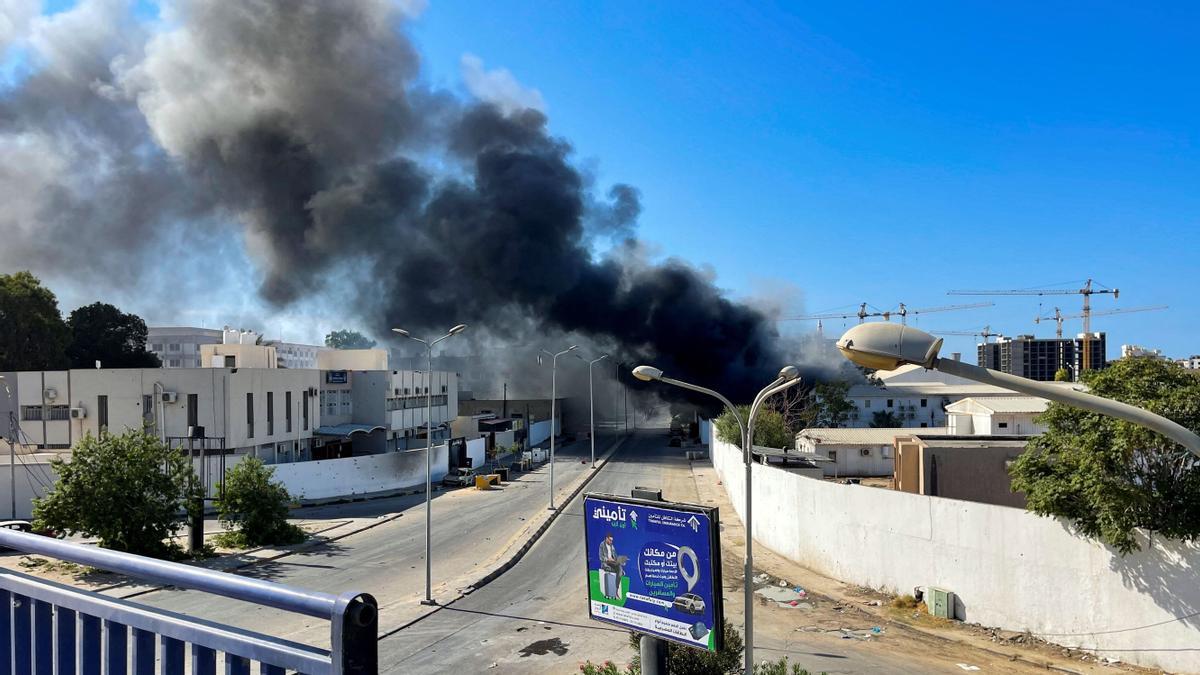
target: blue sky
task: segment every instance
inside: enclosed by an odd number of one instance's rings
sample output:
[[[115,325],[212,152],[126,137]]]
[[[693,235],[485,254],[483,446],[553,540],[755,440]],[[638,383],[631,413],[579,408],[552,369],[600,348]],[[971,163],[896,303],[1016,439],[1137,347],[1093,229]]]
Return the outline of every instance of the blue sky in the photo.
[[[569,139],[605,182],[627,181],[641,188],[645,208],[640,232],[664,253],[715,267],[719,284],[741,295],[786,282],[801,290],[792,306],[799,312],[819,312],[867,301],[877,306],[936,306],[977,300],[945,296],[950,288],[1021,288],[1056,286],[1090,277],[1123,291],[1121,297],[1095,296],[1096,309],[1169,304],[1169,311],[1096,319],[1094,328],[1109,330],[1114,356],[1122,341],[1154,346],[1176,356],[1199,352],[1196,285],[1200,254],[1194,235],[1200,228],[1200,90],[1196,86],[1200,6],[1100,3],[1054,8],[1042,3],[823,3],[503,3],[464,1],[432,4],[411,28],[432,81],[461,89],[460,58],[470,52],[542,93],[555,131]],[[927,315],[919,325],[946,330],[990,325],[1001,332],[1052,334],[1053,324],[1033,325],[1039,302],[1079,313],[1079,296],[999,298],[991,309]],[[969,352],[970,337],[948,343]]]
[[[863,300],[879,308],[936,306],[984,299],[945,296],[951,288],[1073,287],[1089,277],[1122,291],[1120,300],[1097,296],[1096,309],[1168,304],[1168,311],[1096,319],[1095,328],[1109,331],[1112,356],[1123,342],[1158,347],[1175,357],[1200,352],[1200,302],[1193,291],[1200,266],[1196,234],[1200,227],[1200,89],[1196,85],[1200,49],[1194,35],[1200,4],[1102,3],[1050,6],[1045,3],[806,3],[564,2],[508,3],[436,0],[407,28],[422,56],[426,80],[464,93],[462,56],[476,54],[487,69],[506,68],[526,87],[540,91],[556,133],[570,140],[600,183],[630,182],[643,192],[641,235],[662,256],[676,256],[713,269],[718,284],[735,295],[781,298],[792,314],[852,310]],[[917,324],[927,328],[968,329],[990,324],[998,332],[1052,334],[1053,323],[1033,324],[1037,309],[1079,312],[1079,296],[995,298],[995,308],[924,316]],[[949,348],[972,352],[971,338],[949,338]],[[138,14],[150,19],[156,11],[148,0],[137,0]],[[44,11],[60,11],[74,0],[49,0]],[[18,51],[0,69],[10,75],[22,57]],[[830,321],[825,330],[833,335],[853,322]],[[812,323],[790,323],[787,330],[812,330]]]

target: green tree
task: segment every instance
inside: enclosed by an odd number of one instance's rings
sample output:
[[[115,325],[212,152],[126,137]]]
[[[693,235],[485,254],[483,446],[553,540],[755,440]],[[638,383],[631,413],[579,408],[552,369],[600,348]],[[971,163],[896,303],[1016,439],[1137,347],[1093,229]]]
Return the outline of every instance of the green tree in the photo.
[[[376,342],[366,337],[357,331],[345,330],[335,330],[326,335],[325,340],[325,346],[336,349],[368,349],[375,346]]]
[[[755,420],[754,444],[765,447],[782,448],[791,444],[794,439],[784,423],[783,416],[777,411],[764,406],[760,408]],[[715,421],[718,437],[727,442],[741,447],[741,433],[738,422],[727,408]],[[748,420],[749,406],[741,405],[736,407],[743,424]]]
[[[88,434],[76,445],[69,460],[59,459],[51,460],[58,479],[45,497],[34,499],[34,528],[64,535],[78,534],[99,538],[102,547],[156,557],[176,557],[179,552],[178,546],[167,539],[179,528],[181,509],[197,495],[198,482],[188,458],[143,431],[130,431],[120,435],[104,433],[98,438]]]
[[[1064,367],[1060,367],[1054,374],[1054,381],[1063,382],[1070,381],[1070,373],[1068,369]]]
[[[221,543],[236,547],[300,543],[306,536],[303,530],[288,521],[288,507],[291,497],[282,483],[272,480],[274,469],[266,466],[257,457],[248,457],[226,472],[224,481],[218,484],[215,503],[220,521],[232,530],[222,537]]]
[[[742,637],[738,631],[726,622],[723,634],[724,648],[718,652],[708,652],[667,641],[667,672],[673,675],[720,675],[741,673],[742,657],[744,646]],[[630,633],[629,645],[637,654],[640,650],[640,633]],[[635,655],[630,668],[631,672],[640,673],[640,656]]]
[[[1046,433],[1031,440],[1011,469],[1013,490],[1027,494],[1027,508],[1041,515],[1065,517],[1081,535],[1097,538],[1124,553],[1139,549],[1135,533],[1139,528],[1189,542],[1200,536],[1200,459],[1166,438],[1139,425],[1053,402],[1038,420],[1049,427]],[[1104,370],[1086,372],[1083,379],[1093,394],[1129,403],[1168,418],[1194,431],[1200,431],[1200,381],[1179,365],[1154,358],[1142,357],[1117,360]]]
[[[138,315],[124,313],[113,305],[99,302],[72,310],[67,322],[71,332],[71,341],[66,351],[71,368],[92,368],[97,360],[105,367],[118,368],[161,367],[160,359],[154,354],[146,350],[147,328],[145,323]]]
[[[60,313],[55,295],[29,272],[24,271],[9,275],[0,274],[0,371],[58,369],[67,366],[66,350],[70,332]]]
[[[875,411],[872,415],[872,420],[868,425],[873,428],[897,428],[902,426],[902,422],[898,416],[891,410],[884,410],[882,411]]]
[[[802,412],[800,417],[805,427],[828,428],[842,427],[847,421],[851,412],[855,410],[855,406],[848,399],[848,393],[851,383],[844,380],[835,380],[826,382],[818,382],[809,393],[807,406]]]

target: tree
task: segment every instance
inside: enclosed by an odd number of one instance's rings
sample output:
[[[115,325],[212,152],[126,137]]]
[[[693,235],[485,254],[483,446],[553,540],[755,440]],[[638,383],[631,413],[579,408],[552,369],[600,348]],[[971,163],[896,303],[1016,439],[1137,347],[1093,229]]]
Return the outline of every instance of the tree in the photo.
[[[59,369],[67,365],[66,350],[70,332],[59,311],[56,296],[28,271],[8,275],[0,274],[0,371]]]
[[[72,310],[67,322],[71,332],[71,341],[66,351],[71,368],[92,368],[97,360],[105,367],[118,368],[152,368],[161,366],[161,361],[156,355],[146,350],[147,328],[145,323],[138,315],[124,313],[113,305],[98,302]]]
[[[1054,375],[1054,381],[1063,382],[1070,381],[1070,373],[1068,369],[1064,367],[1059,367],[1061,368],[1057,369]]]
[[[854,404],[850,402],[847,396],[851,383],[843,379],[825,382],[818,382],[807,396],[807,407],[800,413],[800,419],[803,423],[803,427],[832,428],[840,427],[846,423],[851,412],[855,410]],[[801,427],[795,427],[797,432]]]
[[[792,444],[794,439],[784,423],[782,414],[765,406],[760,408],[755,420],[754,444],[765,447],[782,448]],[[727,408],[714,422],[719,438],[740,447],[742,442],[740,429],[736,420]],[[744,423],[748,421],[749,405],[737,406],[739,416]]]
[[[872,416],[872,420],[869,425],[871,428],[897,428],[902,426],[901,419],[892,411],[887,410],[883,411],[875,411]]]
[[[218,498],[214,501],[220,521],[232,530],[223,539],[222,543],[237,547],[300,543],[307,536],[299,527],[287,521],[288,507],[291,497],[283,484],[272,480],[274,469],[266,466],[257,457],[248,457],[226,472],[224,480],[217,486]]]
[[[345,330],[335,330],[325,336],[325,346],[336,349],[369,349],[375,346],[376,342],[366,337],[357,331]]]
[[[199,496],[198,483],[189,458],[165,445],[154,436],[141,431],[130,431],[120,435],[103,433],[98,438],[88,434],[77,444],[69,460],[53,459],[51,465],[59,478],[44,498],[34,499],[34,528],[69,535],[79,534],[99,538],[102,547],[156,557],[176,557],[179,547],[167,539],[179,528],[181,508]]]
[[[1079,534],[1097,538],[1124,553],[1139,549],[1135,533],[1139,529],[1158,532],[1166,537],[1190,541],[1200,538],[1200,461],[1181,446],[1141,426],[1063,404],[1052,403],[1038,419],[1049,427],[1046,433],[1030,441],[1025,452],[1011,467],[1012,489],[1026,493],[1027,508],[1041,515],[1065,517]],[[1148,357],[1119,359],[1103,370],[1085,372],[1083,378],[1093,394],[1125,402],[1166,417],[1194,431],[1200,430],[1200,381],[1178,364]]]

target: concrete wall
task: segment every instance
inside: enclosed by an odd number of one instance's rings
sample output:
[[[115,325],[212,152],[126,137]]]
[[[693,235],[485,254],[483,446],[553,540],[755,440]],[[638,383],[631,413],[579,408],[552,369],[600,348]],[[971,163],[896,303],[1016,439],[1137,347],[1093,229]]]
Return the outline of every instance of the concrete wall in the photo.
[[[16,509],[15,519],[31,520],[32,502],[33,497],[43,497],[58,478],[43,453],[36,456],[26,456],[18,458],[15,471]],[[8,459],[8,445],[0,441],[0,449],[3,453],[3,465],[0,465],[0,519],[10,519],[12,505]]]
[[[467,455],[471,462],[471,466],[477,468],[483,466],[486,460],[485,456],[486,452],[487,440],[483,438],[475,438],[467,441],[466,445]]]
[[[549,440],[550,426],[550,420],[546,420],[532,424],[530,429],[529,440],[530,445],[535,445]],[[559,420],[555,419],[555,428],[556,432],[561,432]]]
[[[1072,536],[1064,523],[1018,509],[814,480],[762,465],[753,466],[754,501],[754,537],[759,543],[809,568],[843,581],[899,593],[910,593],[915,586],[936,585],[958,593],[957,618],[1016,631],[1029,631],[1061,645],[1101,651],[1102,655],[1146,666],[1184,672],[1200,672],[1200,586],[1194,582],[1200,565],[1200,545],[1155,539],[1142,542],[1144,550],[1124,557],[1088,539]],[[739,517],[743,503],[741,454],[737,449],[718,440],[711,446],[712,459]]]
[[[1007,463],[1024,453],[1024,444],[1007,444],[996,447],[972,447],[966,448],[924,447],[919,450],[922,493],[929,494],[932,490],[933,464],[936,460],[936,496],[1010,507],[1024,508],[1026,501],[1025,493],[1011,491],[1011,481],[1007,469]]]
[[[396,490],[423,485],[425,480],[425,450],[412,451],[275,465],[274,478],[283,483],[296,499],[315,500],[354,496]],[[435,483],[440,481],[448,471],[448,447],[444,444],[433,447],[432,464],[432,479]]]

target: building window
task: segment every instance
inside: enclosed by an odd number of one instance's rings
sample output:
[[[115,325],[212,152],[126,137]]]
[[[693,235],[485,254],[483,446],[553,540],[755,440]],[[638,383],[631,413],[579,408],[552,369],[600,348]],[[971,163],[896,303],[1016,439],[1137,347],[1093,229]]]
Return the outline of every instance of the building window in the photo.
[[[998,428],[1003,429],[1009,428],[1008,427],[1008,423],[1006,422],[1002,422],[998,423]]]
[[[68,405],[54,405],[49,407],[47,416],[47,420],[52,421],[66,421],[70,419],[70,410]]]
[[[177,352],[181,351],[181,345],[178,343],[170,343],[168,347],[170,352]]]
[[[837,461],[837,451],[835,450],[828,450],[827,453],[830,459],[835,462]]]
[[[447,391],[447,386],[445,385],[441,385],[441,391],[444,395]]]
[[[927,428],[928,426],[928,424],[923,422],[920,425],[921,428]]]
[[[865,399],[864,404],[864,408],[871,408],[871,399]]]
[[[154,426],[155,413],[153,401],[154,401],[153,396],[149,395],[142,395],[143,419],[145,426]]]
[[[160,352],[164,351],[163,350],[163,344],[161,343],[156,343],[151,345],[151,351]]]
[[[267,431],[267,435],[270,436],[274,434],[274,401],[273,392],[268,391],[266,394],[266,411]]]
[[[352,392],[349,390],[343,390],[341,393],[341,415],[352,415]]]
[[[232,355],[225,355],[224,358],[224,366],[230,368],[236,367],[236,357]]]
[[[285,392],[285,433],[291,433],[292,429],[292,392]]]
[[[927,399],[922,398],[921,400],[920,398],[920,407],[925,408],[923,407],[927,407]]]
[[[169,367],[177,368],[181,366],[181,359],[171,359],[167,362]]]
[[[892,408],[894,403],[893,399],[887,399],[886,403],[886,407],[888,408]]]
[[[246,395],[246,408],[247,430],[247,438],[254,438],[254,417],[253,394],[248,392]]]
[[[101,395],[97,397],[97,411],[98,425],[100,430],[103,431],[107,430],[109,423],[108,396],[106,395]]]
[[[190,427],[195,427],[199,425],[198,420],[198,394],[187,394],[187,425]]]
[[[306,431],[309,429],[309,417],[310,395],[309,391],[302,392],[302,429]]]

